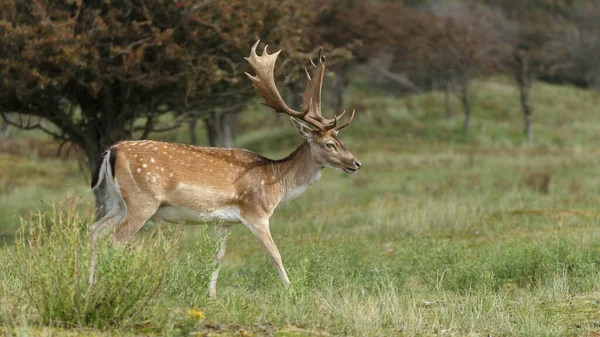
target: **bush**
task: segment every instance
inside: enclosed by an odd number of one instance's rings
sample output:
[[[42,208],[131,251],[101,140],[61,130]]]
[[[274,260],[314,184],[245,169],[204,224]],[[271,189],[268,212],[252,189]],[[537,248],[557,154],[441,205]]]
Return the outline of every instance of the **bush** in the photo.
[[[27,308],[34,309],[43,324],[67,326],[84,326],[105,327],[109,325],[118,325],[129,319],[143,320],[148,317],[147,307],[164,287],[168,270],[175,260],[178,240],[177,235],[168,235],[159,229],[154,230],[151,235],[144,237],[141,242],[123,247],[113,247],[109,240],[104,240],[98,246],[98,270],[97,279],[93,286],[88,286],[89,260],[89,245],[87,229],[92,219],[82,219],[78,214],[78,202],[69,202],[60,206],[55,205],[49,213],[38,213],[31,221],[22,221],[20,230],[17,236],[13,257],[16,283],[20,285],[20,294]]]

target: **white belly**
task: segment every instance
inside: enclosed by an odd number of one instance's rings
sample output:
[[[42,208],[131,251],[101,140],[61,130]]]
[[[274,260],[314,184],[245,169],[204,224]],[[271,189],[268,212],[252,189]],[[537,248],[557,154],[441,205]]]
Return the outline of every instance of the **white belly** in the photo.
[[[155,213],[155,217],[173,223],[202,223],[220,220],[226,222],[240,222],[240,213],[239,208],[231,206],[213,210],[211,211],[200,211],[177,206],[163,206]]]

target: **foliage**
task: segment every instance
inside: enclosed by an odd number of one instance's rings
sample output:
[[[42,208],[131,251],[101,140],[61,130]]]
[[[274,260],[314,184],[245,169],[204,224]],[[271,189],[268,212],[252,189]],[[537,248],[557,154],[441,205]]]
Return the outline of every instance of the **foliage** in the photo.
[[[146,138],[150,132],[170,130],[189,118],[204,118],[210,139],[220,138],[222,145],[231,146],[236,117],[253,94],[243,74],[247,66],[242,60],[254,40],[261,38],[284,50],[279,74],[294,103],[303,83],[302,65],[321,47],[325,47],[333,70],[337,73],[334,96],[336,108],[341,108],[350,68],[355,63],[375,65],[368,74],[376,80],[382,79],[414,92],[444,86],[460,95],[465,112],[465,133],[468,129],[471,111],[469,85],[471,77],[501,72],[515,73],[524,93],[523,105],[528,126],[534,109],[528,105],[529,82],[536,77],[552,81],[566,81],[588,87],[596,86],[598,75],[597,3],[593,1],[505,1],[483,0],[465,3],[441,1],[366,1],[345,0],[313,1],[228,1],[224,2],[180,1],[129,1],[125,2],[66,0],[8,0],[0,3],[0,69],[0,110],[5,122],[28,129],[41,129],[64,142],[69,142],[83,149],[88,158],[88,169],[93,169],[103,149],[121,139]],[[452,109],[446,102],[449,117]],[[191,123],[192,136],[196,124]]]
[[[345,47],[352,51],[354,57],[352,61],[363,63],[379,53],[401,43],[403,39],[414,32],[411,27],[418,19],[412,11],[400,2],[344,0],[329,0],[324,8],[313,30],[317,33],[314,35],[335,46]]]
[[[485,0],[481,2],[500,9],[511,19],[518,24],[518,31],[516,37],[515,45],[527,50],[532,76],[552,82],[569,83],[584,87],[596,88],[600,74],[597,57],[599,45],[597,24],[600,13],[600,8],[597,1],[589,0],[567,1],[531,0],[522,1],[518,0]],[[514,67],[515,63],[508,59],[508,65]]]
[[[7,0],[0,5],[0,68],[2,72],[0,83],[0,109],[6,122],[30,129],[40,129],[63,141],[71,142],[82,148],[88,157],[90,170],[94,168],[103,149],[122,139],[137,137],[146,138],[150,132],[164,130],[177,126],[182,114],[192,111],[198,114],[213,106],[243,103],[251,97],[248,83],[243,81],[247,63],[242,61],[253,42],[262,36],[293,55],[309,42],[302,32],[313,18],[311,11],[297,1],[233,1],[217,2],[127,1],[123,2],[68,0]],[[6,116],[6,112],[16,112],[32,118],[11,119]],[[176,114],[159,125],[159,115]]]

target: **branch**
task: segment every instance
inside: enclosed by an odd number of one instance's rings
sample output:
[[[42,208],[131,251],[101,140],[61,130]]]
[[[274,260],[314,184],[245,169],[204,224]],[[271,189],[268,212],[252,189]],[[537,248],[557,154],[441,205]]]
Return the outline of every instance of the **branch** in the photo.
[[[74,37],[75,33],[75,26],[80,15],[82,8],[83,5],[81,1],[80,3],[79,1],[77,11],[75,15],[72,20],[71,30]]]
[[[63,134],[61,135],[50,130],[45,127],[39,122],[35,124],[30,124],[30,120],[25,124],[21,121],[20,123],[14,122],[9,119],[5,112],[0,112],[2,118],[7,125],[11,125],[24,130],[31,130],[38,129],[60,140],[66,141],[69,139]]]
[[[147,37],[133,42],[127,46],[123,48],[117,53],[110,56],[110,60],[120,55],[128,55],[131,51],[131,49],[137,46],[145,43],[153,39],[151,38],[153,37]],[[152,43],[148,45],[156,45]]]
[[[154,114],[150,113],[149,112],[149,108],[152,103],[152,99],[151,98],[146,107],[146,110],[147,118],[145,126],[144,126],[142,135],[140,137],[141,140],[146,140],[153,127]]]
[[[71,116],[63,111],[52,99],[46,99],[38,89],[31,89],[27,94],[27,100],[20,100],[20,108],[15,112],[27,115],[40,117],[48,120],[54,124],[65,134],[69,134],[69,139],[81,145],[85,144],[85,140],[88,136],[84,132],[81,127],[74,123]],[[57,136],[56,133],[41,129],[45,132],[53,136]],[[58,135],[59,140],[60,139],[65,137]],[[40,129],[44,127],[43,126],[34,128]]]
[[[178,116],[175,120],[172,125],[167,126],[160,128],[155,128],[153,124],[154,118],[154,114],[150,114],[145,125],[141,127],[134,128],[135,131],[143,131],[143,132],[140,138],[141,140],[146,139],[151,132],[164,132],[174,130],[180,127],[187,118],[191,116],[189,113],[185,113]]]
[[[422,90],[414,84],[410,79],[403,75],[392,72],[382,67],[374,67],[374,69],[382,75],[384,79],[385,79],[401,86],[406,89],[418,93]]]
[[[164,132],[174,130],[180,127],[182,121],[179,121],[174,124],[170,126],[161,128],[152,128],[151,132]]]

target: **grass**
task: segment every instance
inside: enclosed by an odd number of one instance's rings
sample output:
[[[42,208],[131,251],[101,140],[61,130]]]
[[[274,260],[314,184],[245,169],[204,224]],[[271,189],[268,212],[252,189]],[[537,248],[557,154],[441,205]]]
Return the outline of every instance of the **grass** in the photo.
[[[156,263],[148,274],[164,276],[158,291],[148,294],[146,304],[117,320],[101,311],[103,319],[73,319],[69,326],[43,316],[45,306],[58,301],[61,293],[74,293],[73,288],[45,290],[37,280],[33,285],[19,270],[44,263],[34,263],[36,255],[11,243],[0,252],[0,323],[0,335],[17,336],[40,335],[225,335],[321,336],[328,335],[377,336],[485,336],[592,336],[600,330],[600,231],[597,225],[600,218],[600,158],[596,145],[598,124],[593,113],[599,95],[573,88],[538,84],[534,87],[534,144],[523,143],[517,91],[500,77],[478,83],[473,105],[473,131],[469,140],[462,139],[460,117],[445,122],[441,93],[425,94],[403,99],[375,96],[360,88],[350,92],[348,105],[363,105],[355,125],[344,130],[342,138],[365,166],[354,177],[326,169],[322,179],[297,200],[278,208],[271,220],[273,234],[293,285],[285,291],[273,268],[248,230],[240,226],[233,230],[219,281],[219,298],[211,301],[205,292],[211,268],[212,227],[185,227],[180,237],[167,233],[159,245],[150,247],[152,229],[136,235],[141,240],[130,253],[106,248],[105,270],[111,270],[117,278],[127,276],[129,270],[150,277],[134,266]],[[24,155],[0,156],[1,165],[15,164],[25,172],[27,167],[44,168],[23,180],[18,169],[0,196],[1,229],[8,232],[20,227],[14,217],[26,215],[53,199],[64,200],[69,195],[85,195],[84,203],[66,213],[80,218],[72,223],[84,235],[92,200],[74,162]],[[283,155],[299,142],[292,129],[273,132],[257,126],[266,123],[253,112],[242,115],[240,128],[251,131],[238,138],[238,145],[275,157]],[[158,260],[149,257],[177,243],[177,256]],[[81,269],[86,269],[85,245],[78,241],[60,247],[78,247]],[[43,268],[47,273],[31,271],[34,278],[59,275],[51,263]],[[43,177],[63,175],[70,177],[71,186]],[[65,261],[73,261],[72,250],[56,248]],[[40,298],[38,302],[26,300],[25,290]],[[101,288],[105,299],[116,286]],[[58,225],[58,236],[72,233]],[[201,311],[205,318],[195,317],[189,309]],[[182,137],[179,133],[163,136],[170,140]]]
[[[14,251],[7,254],[6,261],[8,275],[5,279],[7,292],[7,296],[21,299],[24,308],[33,309],[40,323],[45,325],[72,326],[90,326],[102,328],[145,314],[142,309],[161,290],[175,255],[175,245],[172,240],[166,241],[161,231],[140,244],[133,244],[129,247],[112,249],[106,242],[99,250],[98,259],[99,272],[96,283],[90,287],[87,281],[88,274],[89,248],[87,234],[87,226],[92,218],[81,219],[76,202],[72,201],[62,205],[56,205],[47,213],[39,213],[31,220],[22,224],[15,242]]]

